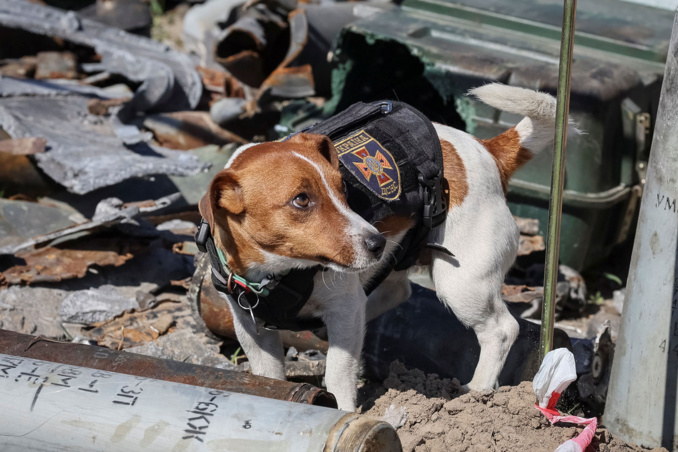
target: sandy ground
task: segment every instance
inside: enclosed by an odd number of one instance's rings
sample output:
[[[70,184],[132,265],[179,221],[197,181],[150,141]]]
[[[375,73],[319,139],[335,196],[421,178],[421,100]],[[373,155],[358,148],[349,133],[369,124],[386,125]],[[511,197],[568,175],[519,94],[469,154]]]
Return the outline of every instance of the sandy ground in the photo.
[[[569,424],[550,425],[546,419],[534,406],[536,399],[530,382],[525,382],[515,387],[502,387],[495,391],[462,393],[458,380],[439,379],[436,375],[426,375],[418,369],[408,370],[398,362],[391,364],[391,374],[379,388],[363,388],[360,411],[385,420],[397,428],[405,452],[432,452],[436,451],[457,452],[485,451],[504,452],[553,451],[565,441],[578,435],[583,428]],[[604,427],[599,427],[592,445],[587,451],[613,452],[644,451],[649,449],[631,445],[613,437]],[[652,449],[656,452],[667,452],[663,449]]]

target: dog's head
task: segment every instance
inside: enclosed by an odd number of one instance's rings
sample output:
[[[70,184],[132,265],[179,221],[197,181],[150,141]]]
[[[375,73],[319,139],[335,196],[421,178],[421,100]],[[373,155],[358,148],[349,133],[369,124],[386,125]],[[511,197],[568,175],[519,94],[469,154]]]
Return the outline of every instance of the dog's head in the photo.
[[[327,137],[309,134],[299,134],[283,142],[270,142],[247,146],[236,152],[226,168],[215,176],[200,204],[201,215],[208,221],[218,244],[225,248],[234,271],[246,272],[255,266],[260,270],[273,273],[287,269],[305,267],[321,264],[339,271],[360,271],[377,263],[383,254],[386,240],[376,229],[349,208],[346,199],[336,151],[331,141]]]

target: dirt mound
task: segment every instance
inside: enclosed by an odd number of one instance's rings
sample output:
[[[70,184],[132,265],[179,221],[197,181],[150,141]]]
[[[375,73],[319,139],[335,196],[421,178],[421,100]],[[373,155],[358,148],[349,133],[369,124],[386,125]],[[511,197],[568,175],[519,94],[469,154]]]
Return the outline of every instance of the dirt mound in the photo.
[[[515,387],[502,387],[497,391],[462,393],[461,386],[457,380],[440,379],[435,375],[426,375],[418,369],[408,370],[401,363],[395,362],[391,365],[389,377],[361,405],[362,412],[383,419],[396,427],[405,451],[430,452],[495,451],[509,452],[538,451],[553,451],[565,441],[578,435],[583,428],[566,424],[551,426],[544,416],[534,407],[535,397],[531,382],[524,382]],[[644,451],[648,449],[627,444],[615,438],[604,428],[598,428],[591,450],[603,452]],[[654,449],[658,452],[666,449]]]

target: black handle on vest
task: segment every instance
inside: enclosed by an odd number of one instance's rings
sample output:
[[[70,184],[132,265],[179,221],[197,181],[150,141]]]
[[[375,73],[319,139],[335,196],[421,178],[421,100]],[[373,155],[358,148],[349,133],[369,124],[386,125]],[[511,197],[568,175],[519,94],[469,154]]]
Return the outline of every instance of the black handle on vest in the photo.
[[[426,228],[430,229],[437,226],[442,223],[445,219],[446,206],[442,198],[442,189],[440,176],[434,176],[431,180],[427,180],[420,174],[418,178],[420,183],[424,189],[423,223]]]

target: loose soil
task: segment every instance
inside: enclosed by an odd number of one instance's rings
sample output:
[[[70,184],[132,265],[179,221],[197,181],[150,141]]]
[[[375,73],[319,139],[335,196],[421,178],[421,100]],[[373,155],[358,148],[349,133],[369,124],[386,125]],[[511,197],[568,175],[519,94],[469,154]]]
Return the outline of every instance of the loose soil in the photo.
[[[578,435],[584,428],[570,424],[550,425],[546,418],[533,406],[536,400],[531,382],[524,382],[514,387],[502,387],[495,391],[463,393],[458,380],[439,379],[436,374],[426,375],[418,369],[408,370],[401,363],[395,362],[390,367],[390,376],[377,388],[363,388],[361,412],[387,421],[397,429],[405,452],[461,452],[490,451],[501,452],[554,451],[560,444]],[[617,452],[647,451],[648,449],[628,444],[614,437],[603,427],[598,427],[592,446],[586,451]],[[652,451],[667,452],[661,448]]]

